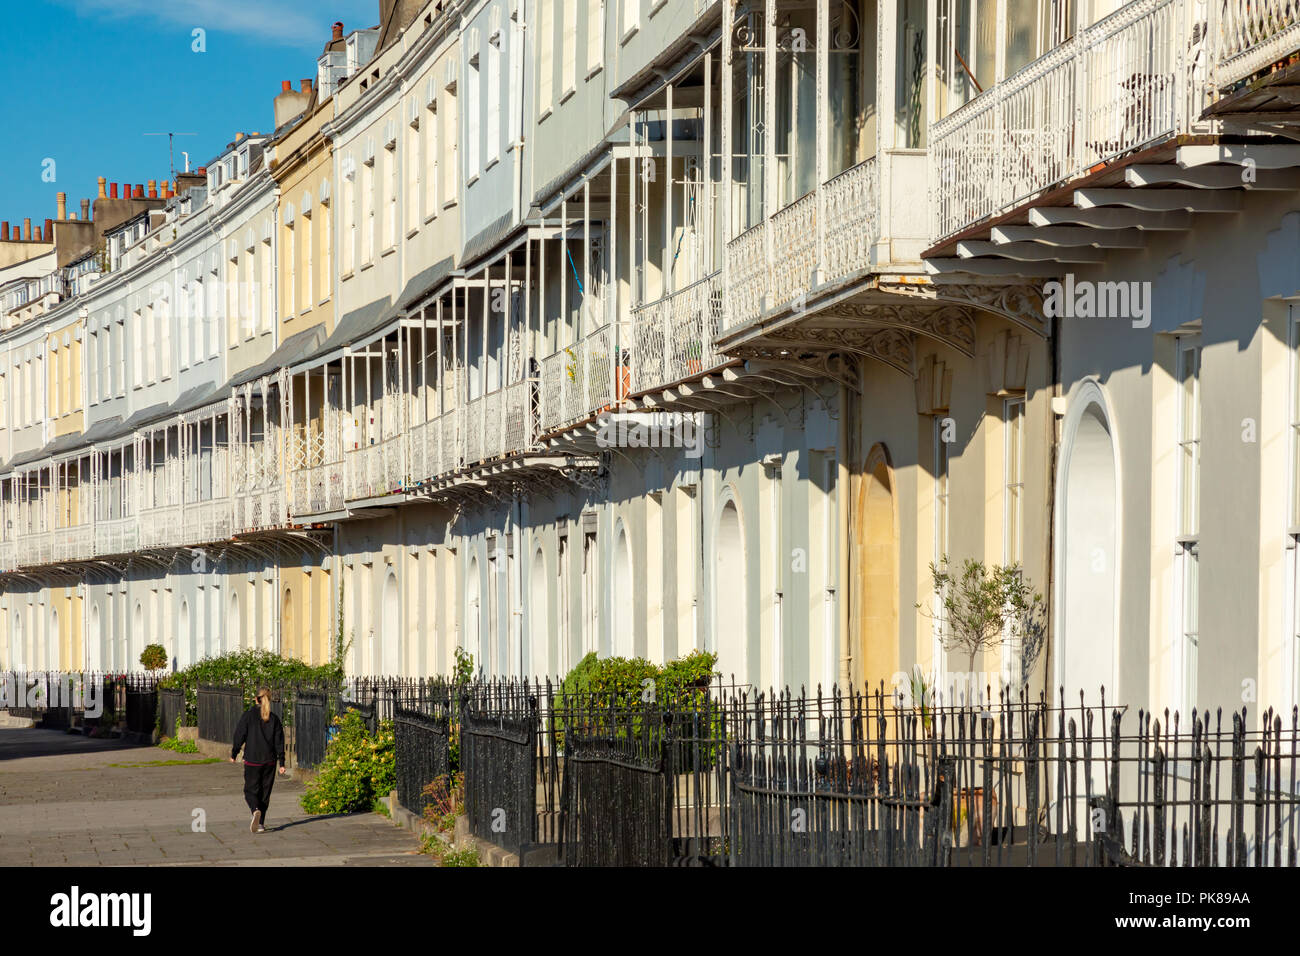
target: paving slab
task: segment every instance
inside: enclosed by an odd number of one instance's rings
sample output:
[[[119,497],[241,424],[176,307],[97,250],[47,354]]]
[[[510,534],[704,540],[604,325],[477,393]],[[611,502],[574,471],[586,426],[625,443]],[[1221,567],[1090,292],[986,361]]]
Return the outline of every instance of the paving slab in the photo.
[[[287,776],[277,778],[270,802],[267,834],[253,834],[248,831],[249,814],[243,800],[243,766],[202,757],[51,730],[0,728],[0,865],[49,866],[437,866],[433,857],[419,853],[417,837],[376,813],[310,816],[297,805],[304,784]]]

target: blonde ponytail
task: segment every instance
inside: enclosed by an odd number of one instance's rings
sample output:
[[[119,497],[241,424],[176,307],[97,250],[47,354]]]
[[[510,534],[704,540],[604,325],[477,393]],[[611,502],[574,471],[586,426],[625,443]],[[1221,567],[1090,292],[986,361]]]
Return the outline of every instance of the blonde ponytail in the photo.
[[[263,686],[259,688],[257,693],[260,706],[260,716],[262,721],[265,722],[269,720],[271,713],[271,693],[268,687]]]

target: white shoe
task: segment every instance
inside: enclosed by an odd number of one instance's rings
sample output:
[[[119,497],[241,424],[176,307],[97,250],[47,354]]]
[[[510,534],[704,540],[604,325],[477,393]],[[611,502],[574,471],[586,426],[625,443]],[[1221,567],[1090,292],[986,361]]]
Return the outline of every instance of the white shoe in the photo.
[[[260,811],[256,810],[252,812],[252,815],[249,828],[251,833],[259,832],[261,825],[260,821],[261,815]]]

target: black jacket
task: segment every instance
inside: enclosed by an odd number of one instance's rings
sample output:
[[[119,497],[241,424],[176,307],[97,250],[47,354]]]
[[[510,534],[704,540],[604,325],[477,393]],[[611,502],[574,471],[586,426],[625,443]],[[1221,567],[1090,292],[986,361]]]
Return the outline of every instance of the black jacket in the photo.
[[[261,721],[260,706],[254,705],[241,716],[234,735],[231,755],[232,759],[237,757],[241,747],[244,747],[244,760],[249,763],[266,764],[277,762],[282,768],[285,764],[285,740],[283,726],[278,716],[273,711],[266,722]]]

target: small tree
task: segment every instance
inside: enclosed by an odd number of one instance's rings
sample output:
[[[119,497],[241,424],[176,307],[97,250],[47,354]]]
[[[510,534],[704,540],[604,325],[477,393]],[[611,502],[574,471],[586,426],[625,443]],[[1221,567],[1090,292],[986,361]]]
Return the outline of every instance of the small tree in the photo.
[[[148,670],[153,671],[165,668],[168,663],[168,657],[164,647],[160,644],[150,644],[144,648],[139,659],[140,663]]]
[[[1019,639],[1023,650],[1037,657],[1042,644],[1042,599],[1025,580],[1020,565],[986,566],[984,562],[967,559],[959,576],[951,571],[948,557],[944,555],[939,565],[931,563],[930,569],[943,623],[941,642],[945,650],[960,650],[967,654],[970,672],[974,673],[976,659],[980,654],[1005,642]],[[1032,667],[1031,659],[1025,667]]]

